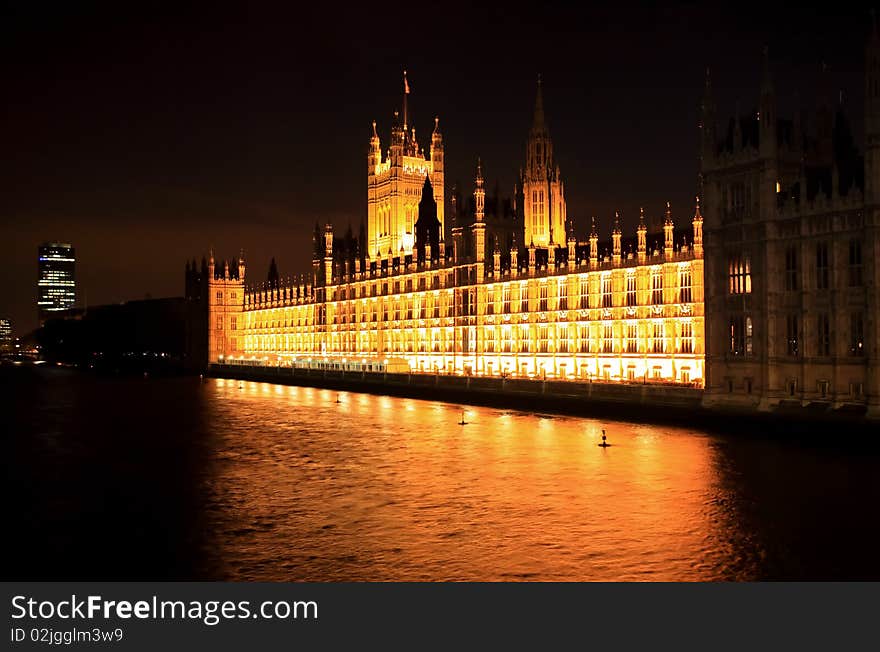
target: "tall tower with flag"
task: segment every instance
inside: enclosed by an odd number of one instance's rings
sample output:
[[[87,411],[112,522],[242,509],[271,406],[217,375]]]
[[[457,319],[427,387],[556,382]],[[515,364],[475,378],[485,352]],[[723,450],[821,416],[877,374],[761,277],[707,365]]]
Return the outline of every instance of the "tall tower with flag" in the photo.
[[[422,196],[425,177],[429,179],[437,206],[437,217],[440,223],[440,233],[444,233],[444,147],[439,125],[439,118],[435,117],[429,150],[425,152],[418,143],[409,104],[410,86],[405,70],[403,76],[404,87],[402,112],[395,111],[389,147],[383,152],[375,121],[373,122],[368,157],[368,205],[366,254],[372,260],[393,256],[412,255],[415,242],[415,225],[418,218],[418,206]]]

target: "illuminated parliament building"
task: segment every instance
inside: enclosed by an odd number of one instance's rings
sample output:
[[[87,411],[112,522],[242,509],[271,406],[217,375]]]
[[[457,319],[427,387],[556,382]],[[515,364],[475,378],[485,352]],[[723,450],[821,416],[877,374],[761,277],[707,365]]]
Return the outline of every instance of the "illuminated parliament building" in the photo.
[[[563,181],[545,119],[540,81],[522,170],[512,199],[487,192],[480,162],[475,167],[472,193],[464,200],[455,188],[447,196],[444,178],[444,141],[437,118],[426,150],[420,145],[407,110],[408,85],[405,80],[403,111],[396,114],[385,150],[374,121],[367,157],[367,218],[358,235],[335,233],[331,225],[314,227],[312,273],[293,282],[272,278],[258,286],[246,286],[244,257],[218,264],[212,254],[203,270],[207,283],[209,362],[249,361],[276,366],[311,358],[341,362],[398,359],[412,372],[622,382],[661,383],[704,386],[703,220],[698,203],[688,218],[675,217],[668,205],[657,213],[663,229],[650,232],[643,214],[634,236],[624,235],[616,215],[609,234],[600,234],[595,217],[585,238],[578,238],[567,215]],[[194,262],[187,278],[197,273]]]
[[[396,113],[386,150],[374,125],[367,155],[367,217],[357,236],[316,225],[311,275],[296,282],[281,282],[276,275],[260,286],[246,286],[244,260],[188,268],[187,281],[206,305],[207,361],[280,365],[318,360],[337,364],[392,360],[407,372],[619,383],[662,384],[701,388],[703,406],[760,410],[789,406],[860,412],[880,418],[880,87],[880,35],[875,27],[866,48],[864,143],[859,151],[842,98],[835,103],[826,70],[818,76],[818,105],[809,113],[798,107],[790,117],[778,116],[776,93],[766,52],[754,109],[735,112],[724,127],[718,125],[709,76],[700,108],[700,165],[697,202],[685,218],[669,208],[641,216],[635,236],[623,235],[617,214],[604,234],[593,217],[580,239],[566,210],[565,188],[546,123],[540,81],[522,169],[510,199],[487,190],[479,160],[468,197],[444,185],[444,140],[436,118],[427,151],[420,146],[404,101],[402,115]]]

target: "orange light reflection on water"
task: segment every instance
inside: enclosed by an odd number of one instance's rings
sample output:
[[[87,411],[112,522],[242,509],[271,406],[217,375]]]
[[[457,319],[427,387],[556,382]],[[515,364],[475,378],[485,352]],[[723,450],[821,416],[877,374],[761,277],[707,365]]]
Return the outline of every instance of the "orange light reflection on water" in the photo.
[[[211,537],[222,549],[223,577],[246,580],[510,580],[660,580],[719,579],[724,562],[711,560],[727,553],[729,517],[714,499],[720,489],[709,437],[679,429],[525,413],[418,400],[247,382],[242,392],[237,381],[208,380],[209,406],[219,439],[212,491]],[[604,427],[612,447],[597,447]],[[467,425],[459,425],[464,410]]]

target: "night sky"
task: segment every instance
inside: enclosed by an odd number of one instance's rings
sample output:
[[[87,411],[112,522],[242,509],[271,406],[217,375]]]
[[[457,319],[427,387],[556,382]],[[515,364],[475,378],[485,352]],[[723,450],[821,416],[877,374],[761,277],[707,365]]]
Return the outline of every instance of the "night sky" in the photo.
[[[836,102],[842,97],[861,144],[863,52],[870,16],[839,3],[826,12],[730,4],[725,10],[690,7],[600,10],[534,3],[533,7],[485,9],[441,3],[393,3],[393,10],[364,5],[358,10],[328,1],[311,10],[257,8],[255,3],[225,11],[216,4],[188,8],[130,3],[23,3],[2,10],[3,86],[0,215],[6,245],[0,308],[19,336],[36,326],[36,247],[43,239],[70,241],[77,247],[78,302],[93,305],[141,298],[182,295],[185,261],[206,254],[212,243],[219,259],[245,249],[250,280],[263,280],[273,255],[283,277],[308,271],[314,221],[356,230],[366,214],[366,151],[373,118],[386,148],[393,110],[400,108],[404,67],[411,81],[410,112],[420,142],[425,148],[437,114],[446,143],[447,181],[471,193],[476,157],[481,156],[490,193],[497,183],[510,196],[531,122],[537,75],[542,74],[547,119],[565,182],[569,216],[583,239],[594,213],[606,237],[615,208],[622,210],[625,230],[634,229],[640,204],[656,215],[670,199],[675,217],[689,224],[697,173],[697,114],[707,65],[711,68],[720,124],[725,123],[738,100],[743,114],[757,106],[763,45],[767,44],[782,116],[791,112],[796,92],[804,109],[813,109],[822,63],[827,64]]]

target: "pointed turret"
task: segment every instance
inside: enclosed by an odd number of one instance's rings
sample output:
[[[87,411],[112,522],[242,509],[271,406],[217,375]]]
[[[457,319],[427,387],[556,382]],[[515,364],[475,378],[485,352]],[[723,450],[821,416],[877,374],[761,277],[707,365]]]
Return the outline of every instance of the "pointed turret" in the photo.
[[[700,198],[698,194],[695,199],[696,203],[694,217],[692,221],[693,229],[693,243],[694,253],[696,257],[702,257],[703,249],[703,218],[700,211]]]
[[[376,174],[376,168],[381,162],[382,158],[380,140],[376,127],[376,121],[372,120],[372,134],[370,138],[368,157],[368,176],[372,176]]]
[[[514,236],[512,243],[511,241],[510,256],[510,272],[512,277],[517,277],[519,272],[518,257],[519,250]]]
[[[644,211],[643,207],[640,207],[640,213],[639,222],[637,230],[637,257],[640,264],[645,262],[647,253],[647,246],[646,241],[647,231],[647,227],[645,222]]]
[[[622,236],[620,224],[620,216],[619,211],[615,211],[614,225],[612,231],[612,244],[613,248],[612,252],[614,264],[619,265],[621,257],[621,242]]]
[[[445,180],[444,147],[442,133],[439,126],[439,117],[435,117],[435,123],[432,135],[429,155],[433,166],[433,172],[432,183],[434,190],[434,198],[437,204],[437,215],[440,225],[440,230],[441,240],[444,236],[445,214],[444,196]]]
[[[485,194],[484,181],[480,159],[478,158],[475,182],[474,198],[475,200],[475,222],[473,226],[474,246],[476,261],[480,266],[485,260],[485,229],[486,227],[484,222],[485,212]],[[480,272],[478,267],[478,278],[481,277]]]
[[[589,236],[589,245],[590,267],[594,268],[598,266],[598,233],[596,223],[596,216],[591,216],[591,230]]]
[[[476,219],[479,223],[483,221],[485,216],[485,197],[484,180],[482,172],[481,161],[479,157],[478,158],[475,182],[475,190],[474,192]]]
[[[667,205],[664,222],[664,250],[665,258],[668,260],[672,258],[674,253],[674,225],[672,215],[670,202],[667,201]]]

